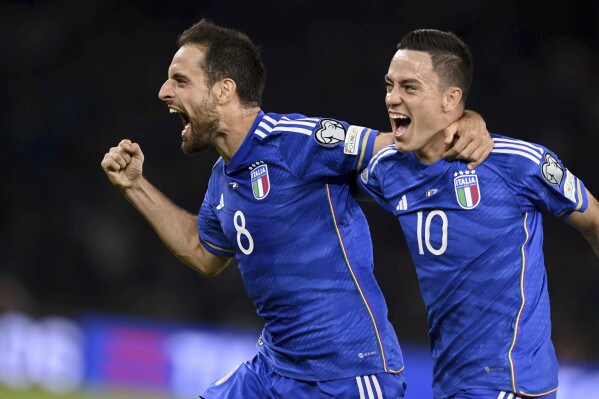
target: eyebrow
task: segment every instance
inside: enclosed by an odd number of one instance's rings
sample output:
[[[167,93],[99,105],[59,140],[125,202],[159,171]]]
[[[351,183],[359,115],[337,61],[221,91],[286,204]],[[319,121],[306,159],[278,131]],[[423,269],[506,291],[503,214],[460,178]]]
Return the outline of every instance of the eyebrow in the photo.
[[[400,85],[411,84],[419,84],[420,82],[418,79],[410,78],[406,79],[404,79],[400,81],[399,82]],[[384,80],[387,82],[393,82],[393,79],[390,78],[388,74],[386,76],[385,74]]]
[[[410,84],[419,84],[420,82],[419,80],[411,78],[407,79],[404,79],[399,82],[401,85]]]
[[[178,79],[189,80],[188,77],[178,72],[170,76],[171,79]]]

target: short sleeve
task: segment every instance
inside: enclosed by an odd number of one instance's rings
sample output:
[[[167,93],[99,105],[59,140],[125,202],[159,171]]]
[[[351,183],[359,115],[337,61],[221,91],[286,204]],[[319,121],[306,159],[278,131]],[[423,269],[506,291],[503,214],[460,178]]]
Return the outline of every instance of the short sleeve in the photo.
[[[514,194],[521,199],[522,204],[528,203],[535,207],[549,212],[559,217],[567,217],[571,212],[578,211],[582,212],[588,207],[588,200],[583,182],[567,169],[555,153],[542,146],[513,139],[499,137],[495,139],[495,147],[492,153],[501,153],[506,163],[506,170],[510,172],[505,174],[504,178],[511,180],[510,185],[515,188]]]
[[[357,180],[358,187],[365,193],[371,197],[388,212],[393,212],[393,208],[387,201],[384,194],[384,179],[386,174],[387,168],[379,162],[381,158],[397,152],[394,147],[389,147],[380,151],[375,158],[370,161],[367,168],[366,168],[358,175]]]
[[[215,255],[231,257],[235,256],[235,251],[223,231],[220,221],[217,216],[216,209],[221,202],[221,198],[213,196],[214,191],[210,188],[214,186],[213,175],[210,181],[208,190],[206,193],[198,215],[198,231],[200,242],[207,250]]]
[[[340,176],[361,170],[369,161],[372,156],[375,138],[379,131],[332,119],[307,118],[283,120],[279,121],[277,128],[281,133],[279,148],[281,156],[293,174],[305,181],[310,181]]]
[[[575,211],[584,212],[588,205],[588,200],[585,187],[582,181],[568,170],[554,153],[545,149],[541,164],[534,176],[539,188],[540,197],[539,200],[544,208],[558,217],[565,217]]]

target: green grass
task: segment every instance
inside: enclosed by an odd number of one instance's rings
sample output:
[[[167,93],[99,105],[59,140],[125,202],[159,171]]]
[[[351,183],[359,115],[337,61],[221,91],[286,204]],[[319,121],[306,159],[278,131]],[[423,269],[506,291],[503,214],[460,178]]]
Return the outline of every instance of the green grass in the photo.
[[[170,399],[168,395],[136,391],[135,392],[119,390],[114,390],[102,392],[82,392],[82,391],[66,394],[54,394],[38,389],[30,389],[22,391],[14,390],[9,389],[0,385],[0,399]]]

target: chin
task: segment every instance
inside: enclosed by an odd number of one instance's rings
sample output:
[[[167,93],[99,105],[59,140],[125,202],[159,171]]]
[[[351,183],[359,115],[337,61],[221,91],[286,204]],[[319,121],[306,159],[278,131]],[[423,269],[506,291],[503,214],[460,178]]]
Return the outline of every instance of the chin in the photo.
[[[181,145],[181,150],[184,154],[188,155],[192,155],[193,153],[193,152],[189,147],[186,142],[182,142]]]
[[[206,150],[210,145],[208,142],[192,141],[193,142],[183,141],[181,145],[181,148],[182,152],[188,155],[192,155],[199,152]]]
[[[397,150],[403,152],[407,152],[412,151],[407,143],[395,140],[395,146]]]

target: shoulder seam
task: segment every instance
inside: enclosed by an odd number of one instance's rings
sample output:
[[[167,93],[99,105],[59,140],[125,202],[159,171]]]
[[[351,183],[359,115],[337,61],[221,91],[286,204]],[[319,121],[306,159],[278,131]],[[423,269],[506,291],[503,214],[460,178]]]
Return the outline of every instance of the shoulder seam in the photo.
[[[263,139],[271,133],[278,123],[279,122],[266,114],[264,114],[261,121],[255,129],[254,134]]]
[[[368,170],[369,168],[369,174],[373,173],[375,168],[379,162],[380,160],[396,153],[397,153],[397,149],[396,149],[395,145],[389,145],[385,147],[384,147],[373,157],[369,163]]]
[[[539,165],[545,152],[545,149],[537,145],[520,140],[507,138],[498,138],[493,138],[494,146],[492,153],[514,155],[529,159],[536,164]]]
[[[313,134],[315,129],[317,126],[320,119],[316,118],[310,118],[308,117],[296,119],[290,119],[287,117],[282,117],[278,122],[276,127],[273,128],[273,132],[277,131],[281,131],[295,133],[303,134],[309,136]]]

